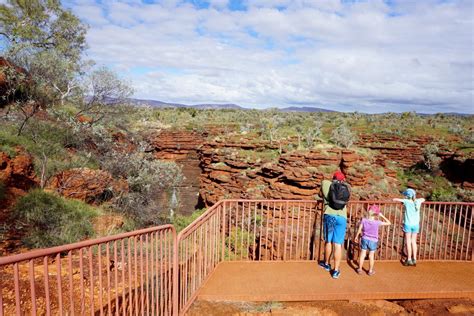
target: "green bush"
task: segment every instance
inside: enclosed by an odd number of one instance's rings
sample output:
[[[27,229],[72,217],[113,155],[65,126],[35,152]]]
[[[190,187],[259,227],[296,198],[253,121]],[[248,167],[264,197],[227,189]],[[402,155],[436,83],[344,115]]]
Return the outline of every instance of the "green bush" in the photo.
[[[442,177],[435,177],[434,180],[434,185],[430,195],[429,196],[429,200],[436,201],[450,202],[459,200],[457,194],[458,196],[456,189],[452,187],[448,180]]]
[[[98,215],[98,210],[80,201],[66,199],[51,193],[46,192],[39,189],[36,189],[31,191],[26,195],[19,199],[14,209],[13,216],[14,222],[17,230],[26,232],[22,240],[27,247],[36,248],[50,247],[75,242],[83,239],[92,237],[94,232],[91,220]]]
[[[195,211],[190,215],[182,215],[178,214],[173,217],[172,223],[178,232],[182,230],[188,226],[206,211],[206,209],[200,209]]]

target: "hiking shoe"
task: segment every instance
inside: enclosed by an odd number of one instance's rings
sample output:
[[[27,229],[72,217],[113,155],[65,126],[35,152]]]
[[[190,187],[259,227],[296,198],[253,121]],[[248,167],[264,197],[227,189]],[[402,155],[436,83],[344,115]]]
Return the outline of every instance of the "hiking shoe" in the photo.
[[[373,270],[371,271],[370,272],[369,270],[368,275],[371,276],[375,274],[375,271]]]
[[[337,270],[333,270],[331,273],[332,278],[337,279],[339,278],[341,272]]]
[[[331,268],[330,264],[326,264],[324,261],[320,261],[319,263],[319,267],[320,266],[326,270],[326,271],[330,271],[331,269]]]
[[[360,268],[359,267],[356,271],[359,275],[362,274],[363,270]]]
[[[402,263],[404,267],[405,266],[412,266],[413,264],[412,260],[410,259],[408,260],[407,260]]]

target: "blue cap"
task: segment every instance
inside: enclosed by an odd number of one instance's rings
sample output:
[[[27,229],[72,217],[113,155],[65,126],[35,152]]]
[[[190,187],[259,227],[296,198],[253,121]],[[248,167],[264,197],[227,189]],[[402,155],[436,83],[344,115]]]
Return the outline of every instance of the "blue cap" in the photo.
[[[405,190],[402,194],[408,198],[414,198],[416,195],[416,193],[414,189],[409,188]]]

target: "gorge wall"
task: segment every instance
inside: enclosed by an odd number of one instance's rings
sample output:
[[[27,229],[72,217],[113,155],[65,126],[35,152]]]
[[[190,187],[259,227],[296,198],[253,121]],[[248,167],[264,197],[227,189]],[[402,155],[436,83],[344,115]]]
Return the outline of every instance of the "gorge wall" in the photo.
[[[360,135],[356,150],[346,150],[327,145],[321,145],[311,150],[293,150],[287,153],[282,145],[241,135],[236,137],[222,136],[222,130],[215,128],[205,132],[164,130],[150,133],[148,139],[151,149],[158,159],[175,161],[182,166],[185,180],[179,189],[178,196],[180,213],[188,214],[197,207],[211,206],[219,200],[232,198],[251,199],[313,199],[319,194],[319,185],[322,179],[331,177],[332,173],[339,168],[345,173],[353,189],[354,198],[363,199],[383,199],[399,195],[396,167],[408,168],[417,164],[423,159],[423,147],[434,140],[430,135],[407,140],[394,136]],[[445,174],[451,176],[452,180],[467,188],[471,188],[474,181],[472,174],[472,159],[443,149],[440,154],[446,167]],[[296,141],[289,139],[283,145]]]

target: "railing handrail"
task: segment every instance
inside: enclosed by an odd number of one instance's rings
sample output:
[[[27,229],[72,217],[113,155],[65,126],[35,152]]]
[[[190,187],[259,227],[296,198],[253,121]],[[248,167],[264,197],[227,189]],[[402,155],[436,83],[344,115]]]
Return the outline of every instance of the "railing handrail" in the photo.
[[[311,200],[304,199],[300,200],[276,199],[226,199],[220,200],[215,204],[211,208],[220,203],[225,202],[284,202],[305,203],[320,202],[324,199],[317,197],[315,199]],[[422,204],[437,205],[463,205],[474,206],[474,202],[454,202],[432,201],[426,201]],[[390,200],[352,200],[347,203],[362,203],[385,204],[398,204],[401,203],[396,201]],[[201,215],[204,215],[207,211],[206,212]]]
[[[24,253],[17,254],[4,257],[0,257],[0,266],[39,258],[40,257],[55,255],[59,253],[66,252],[95,245],[118,240],[135,236],[168,229],[170,229],[174,237],[176,235],[176,231],[173,225],[167,223],[166,225],[156,226],[130,232],[122,233],[115,235],[107,236],[78,242],[54,247],[34,250]]]
[[[224,203],[224,202],[228,200],[220,200],[208,209],[196,219],[182,230],[178,233],[177,238],[178,242],[180,240],[190,231],[212,213],[219,205]]]

